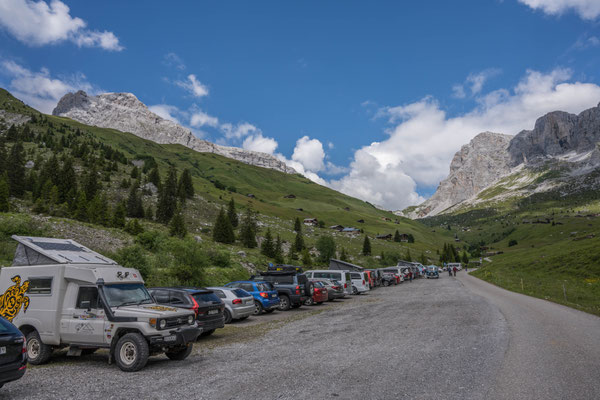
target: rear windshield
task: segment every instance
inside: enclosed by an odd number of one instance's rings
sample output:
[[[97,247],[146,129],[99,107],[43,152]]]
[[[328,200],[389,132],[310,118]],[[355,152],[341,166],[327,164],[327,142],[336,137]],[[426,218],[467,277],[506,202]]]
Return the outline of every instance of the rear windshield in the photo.
[[[361,279],[361,278],[360,274],[356,273],[352,273],[350,274],[352,279]]]
[[[298,274],[297,276],[298,280],[298,284],[302,285],[308,282],[308,278],[303,274]]]
[[[7,321],[2,318],[0,318],[0,333],[5,333],[9,332],[11,333],[16,331],[16,328],[12,327],[11,323]]]
[[[243,297],[247,297],[252,296],[251,294],[246,291],[242,289],[237,289],[233,290],[233,292],[238,298]]]
[[[202,302],[206,303],[215,302],[220,302],[220,300],[218,296],[214,293],[196,293],[192,295],[194,298],[198,303]]]
[[[346,274],[345,272],[345,280],[349,282],[351,280],[350,275],[351,274],[347,272]]]
[[[264,282],[266,283],[257,283],[256,285],[259,291],[270,291],[274,290],[273,287],[274,289],[273,285],[268,282]]]
[[[218,296],[218,297],[222,299],[222,298],[226,298],[227,297],[223,291],[221,290],[213,290],[214,294]]]

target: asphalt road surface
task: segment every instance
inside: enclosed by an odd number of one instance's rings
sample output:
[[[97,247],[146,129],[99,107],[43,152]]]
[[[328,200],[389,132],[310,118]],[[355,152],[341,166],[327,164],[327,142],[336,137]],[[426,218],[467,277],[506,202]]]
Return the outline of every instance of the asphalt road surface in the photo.
[[[58,353],[48,365],[30,369],[24,378],[0,389],[0,398],[29,399],[66,398],[106,399],[112,398],[167,399],[381,399],[600,399],[600,318],[551,303],[505,291],[461,273],[456,279],[444,275],[438,280],[422,279],[395,287],[381,288],[370,293],[335,303],[250,319],[248,323],[235,324],[198,343],[196,353],[181,362],[169,361],[165,356],[153,357],[144,370],[131,374],[122,373],[115,365],[107,365],[105,353],[72,359]]]

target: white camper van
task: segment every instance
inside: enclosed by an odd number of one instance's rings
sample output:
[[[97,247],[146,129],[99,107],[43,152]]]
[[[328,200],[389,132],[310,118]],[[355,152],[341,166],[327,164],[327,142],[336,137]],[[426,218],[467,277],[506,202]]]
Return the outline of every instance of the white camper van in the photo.
[[[13,266],[0,269],[0,314],[19,328],[26,335],[28,360],[32,364],[41,364],[49,360],[54,348],[69,347],[68,355],[90,354],[100,348],[109,349],[109,363],[115,361],[122,371],[137,371],[145,366],[150,355],[164,353],[172,360],[183,360],[191,353],[193,344],[202,331],[196,324],[193,312],[188,310],[157,305],[146,289],[142,277],[137,270],[120,266],[115,262],[71,240],[31,237],[12,236],[18,243]]]

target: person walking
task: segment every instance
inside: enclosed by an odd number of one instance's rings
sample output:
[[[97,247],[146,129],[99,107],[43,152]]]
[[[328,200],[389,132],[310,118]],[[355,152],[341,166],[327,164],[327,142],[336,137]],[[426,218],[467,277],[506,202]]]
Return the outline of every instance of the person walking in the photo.
[[[452,269],[452,271],[454,275],[455,278],[456,276],[457,268],[455,265]]]
[[[447,269],[450,277],[451,275],[452,277],[452,270],[450,266],[447,267]]]
[[[409,279],[411,283],[413,279],[413,275],[412,271],[409,271]]]

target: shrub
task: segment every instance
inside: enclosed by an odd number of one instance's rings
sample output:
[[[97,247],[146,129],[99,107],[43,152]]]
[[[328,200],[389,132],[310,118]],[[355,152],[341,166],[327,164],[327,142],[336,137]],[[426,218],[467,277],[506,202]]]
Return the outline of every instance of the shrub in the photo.
[[[136,243],[140,245],[145,249],[151,251],[157,251],[160,245],[166,237],[166,235],[158,231],[148,231],[138,234],[136,239]]]
[[[228,252],[224,252],[213,250],[208,251],[208,256],[210,260],[211,265],[224,268],[232,266],[231,265],[231,260],[230,255]]]
[[[139,271],[143,278],[148,279],[152,273],[152,269],[142,247],[137,245],[126,247],[121,249],[116,252],[113,257],[118,263],[124,267],[137,269]]]
[[[512,239],[508,242],[508,246],[510,247],[514,246],[518,244],[517,240],[513,239]]]

